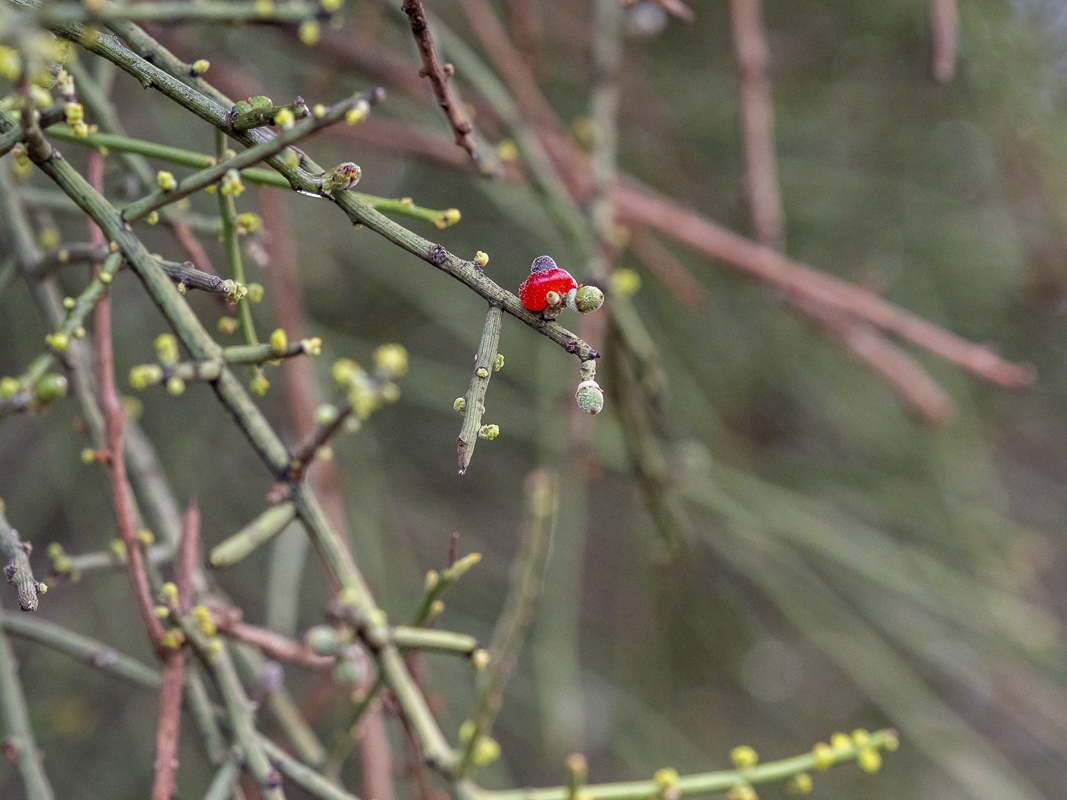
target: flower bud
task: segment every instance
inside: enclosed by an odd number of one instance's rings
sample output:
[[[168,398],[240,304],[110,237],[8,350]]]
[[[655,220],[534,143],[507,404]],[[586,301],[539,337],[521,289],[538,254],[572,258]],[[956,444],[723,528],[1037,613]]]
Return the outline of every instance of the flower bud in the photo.
[[[597,382],[592,380],[587,380],[580,383],[577,389],[575,396],[577,402],[579,406],[583,411],[592,415],[596,415],[602,411],[604,404],[604,396],[603,391]]]

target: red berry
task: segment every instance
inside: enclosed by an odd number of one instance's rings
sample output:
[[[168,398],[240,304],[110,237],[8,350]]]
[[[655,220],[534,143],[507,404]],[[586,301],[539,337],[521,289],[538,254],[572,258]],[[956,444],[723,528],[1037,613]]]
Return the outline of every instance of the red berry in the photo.
[[[534,260],[531,274],[522,284],[519,291],[519,298],[525,308],[531,311],[542,311],[550,305],[548,295],[553,292],[557,303],[570,291],[577,288],[577,283],[567,271],[557,267],[549,256],[541,256]]]

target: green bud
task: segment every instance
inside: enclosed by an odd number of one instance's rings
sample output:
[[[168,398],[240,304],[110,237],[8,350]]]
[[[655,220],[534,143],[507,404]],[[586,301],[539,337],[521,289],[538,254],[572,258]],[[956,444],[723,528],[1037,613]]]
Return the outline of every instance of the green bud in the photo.
[[[263,109],[270,108],[274,105],[270,98],[262,95],[250,97],[248,101],[252,109]]]
[[[588,313],[597,310],[603,305],[605,297],[604,293],[598,288],[594,286],[579,286],[575,295],[575,308],[581,313]]]
[[[63,375],[55,374],[46,374],[39,379],[33,387],[35,396],[40,403],[46,405],[66,395],[67,391],[67,380]]]
[[[602,411],[604,404],[604,395],[602,389],[596,381],[588,380],[580,383],[576,392],[575,397],[578,404],[582,411],[592,415],[596,415]]]

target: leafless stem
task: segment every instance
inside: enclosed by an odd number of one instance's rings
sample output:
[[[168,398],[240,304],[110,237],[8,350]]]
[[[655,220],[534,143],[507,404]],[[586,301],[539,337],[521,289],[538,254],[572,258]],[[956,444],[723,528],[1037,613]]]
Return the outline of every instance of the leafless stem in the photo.
[[[410,25],[423,62],[421,74],[430,80],[435,96],[453,131],[456,144],[468,152],[473,160],[478,160],[478,155],[475,143],[471,135],[473,128],[470,122],[464,119],[448,83],[448,78],[452,71],[451,65],[441,65],[435,49],[421,0],[404,0],[402,9],[409,19]]]
[[[956,0],[928,0],[931,35],[931,72],[935,82],[944,83],[951,81],[955,74],[959,19]]]

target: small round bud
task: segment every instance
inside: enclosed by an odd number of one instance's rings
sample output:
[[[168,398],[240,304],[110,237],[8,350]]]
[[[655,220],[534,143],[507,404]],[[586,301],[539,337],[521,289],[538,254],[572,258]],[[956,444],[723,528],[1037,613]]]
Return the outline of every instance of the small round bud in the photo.
[[[176,375],[171,377],[167,380],[166,387],[167,392],[175,397],[185,392],[185,381],[179,376]]]
[[[813,782],[811,777],[807,772],[802,772],[792,777],[787,784],[787,791],[791,794],[806,794],[811,792],[813,787]]]
[[[205,74],[210,68],[210,62],[206,59],[197,59],[192,66],[192,71],[197,75]]]
[[[167,191],[171,191],[178,187],[178,183],[173,173],[163,170],[157,171],[157,183],[162,190]]]
[[[328,13],[333,13],[339,10],[343,4],[343,0],[321,0],[320,6]]]
[[[483,672],[488,666],[490,662],[490,652],[484,648],[477,648],[471,655],[471,661],[472,665],[477,672]]]
[[[65,310],[72,310],[76,304],[76,300],[72,297],[67,297],[63,298],[62,304]]]
[[[653,779],[659,793],[663,794],[673,789],[677,788],[680,777],[676,770],[668,767],[657,770],[654,774]]]
[[[617,269],[612,274],[610,280],[610,290],[613,295],[626,296],[631,296],[639,290],[641,283],[640,276],[635,271],[628,269]]]
[[[220,333],[227,334],[233,334],[236,330],[236,321],[233,317],[221,317],[218,322],[217,326]]]
[[[34,394],[39,403],[45,405],[50,404],[56,400],[65,396],[67,392],[67,380],[63,375],[55,374],[46,374],[34,384]]]
[[[562,297],[559,292],[549,290],[545,295],[545,301],[548,307],[557,306],[562,302]]]
[[[337,384],[342,387],[353,385],[362,371],[358,364],[351,359],[341,358],[336,361],[332,367],[332,377]]]
[[[159,361],[164,364],[173,364],[177,363],[179,356],[177,341],[173,334],[160,334],[154,341],[154,344]]]
[[[322,347],[322,341],[320,337],[310,337],[312,338],[302,339],[300,343],[304,353],[311,356],[316,356],[321,355]]]
[[[249,383],[249,390],[253,393],[262,396],[266,393],[270,385],[269,381],[261,371],[259,370]]]
[[[732,787],[729,791],[727,795],[728,800],[758,800],[758,796],[751,784],[743,782]]]
[[[390,377],[402,377],[408,369],[408,355],[406,350],[401,344],[391,343],[379,346],[374,353],[374,361],[379,370]]]
[[[365,671],[362,665],[350,659],[339,659],[335,667],[334,674],[334,678],[337,682],[346,683],[354,683],[359,682],[363,678]]]
[[[284,329],[278,328],[270,334],[270,345],[272,353],[279,356],[284,355],[288,347],[288,340]]]
[[[298,38],[304,45],[311,46],[317,44],[320,38],[320,25],[314,20],[303,20],[298,27]]]
[[[229,169],[223,176],[220,183],[220,190],[223,195],[233,197],[239,196],[244,190],[244,186],[238,169]]]
[[[474,721],[470,719],[466,719],[461,725],[458,732],[459,740],[462,742],[468,742],[474,734],[476,729]]]
[[[865,748],[860,751],[857,757],[857,763],[862,770],[869,773],[874,773],[878,772],[882,764],[882,759],[881,755],[876,749],[870,748]]]
[[[102,284],[107,285],[111,283],[113,279],[113,275],[109,272],[102,272],[98,275],[98,279]]]
[[[482,425],[477,434],[479,438],[492,441],[499,436],[500,430],[499,425],[491,424],[493,425]]]
[[[248,284],[246,288],[247,296],[250,303],[258,303],[262,301],[264,294],[264,287],[258,283],[254,282]]]
[[[266,96],[261,95],[250,97],[248,100],[251,109],[264,109],[271,108],[273,104],[272,100]]]
[[[583,314],[597,310],[603,305],[605,297],[604,293],[597,287],[593,286],[579,286],[574,297],[574,303],[576,310]]]
[[[341,645],[337,630],[331,626],[323,625],[318,625],[309,629],[305,635],[305,642],[309,650],[319,656],[331,656],[336,654],[338,649]]]
[[[487,736],[481,736],[476,743],[474,748],[472,760],[477,765],[484,766],[493,762],[500,756],[500,746],[495,740]]]
[[[448,227],[459,222],[461,218],[461,214],[459,210],[455,208],[451,208],[443,211],[439,217],[434,222],[435,226],[441,229]]]
[[[345,118],[346,124],[355,124],[362,121],[368,116],[370,109],[370,103],[365,99],[361,97],[350,110],[346,112]]]
[[[580,383],[577,389],[575,396],[578,405],[583,411],[592,415],[598,414],[603,410],[604,404],[604,394],[601,388],[597,382],[592,380],[587,380]]]
[[[503,139],[497,146],[497,152],[500,159],[505,162],[515,161],[518,156],[518,150],[514,141],[510,139]]]
[[[69,339],[67,335],[62,333],[56,333],[45,336],[46,344],[53,350],[58,353],[64,353],[69,347]]]
[[[327,113],[327,109],[325,105],[318,103],[313,106],[312,110],[312,114],[315,118],[320,119]]]
[[[424,591],[428,593],[436,588],[440,579],[439,573],[435,570],[430,569],[427,573],[424,582]]]
[[[461,413],[465,413],[466,409],[466,399],[463,397],[457,397],[454,403],[454,409]]]
[[[484,367],[478,367],[476,371],[477,376],[484,379],[489,377],[489,371]]]
[[[339,415],[339,411],[337,407],[331,404],[326,403],[321,405],[315,410],[314,415],[315,420],[318,425],[323,426],[329,425],[336,421]]]
[[[141,545],[145,546],[149,546],[153,544],[155,540],[154,535],[149,529],[142,529],[137,532],[137,538]]]
[[[819,742],[813,747],[812,752],[814,759],[814,767],[820,771],[824,771],[834,764],[836,760],[836,756],[832,747],[823,742]]]
[[[860,728],[853,731],[851,735],[852,740],[857,747],[863,747],[868,744],[870,737],[869,732],[865,729]]]
[[[156,225],[159,221],[159,216],[158,212],[153,210],[145,217],[145,222],[150,225]]]
[[[130,384],[134,389],[143,390],[148,386],[157,384],[163,379],[163,370],[158,364],[147,364],[133,367],[130,372]]]
[[[94,463],[96,460],[96,451],[91,448],[84,448],[80,454],[80,459],[82,463],[88,465]]]
[[[489,256],[485,252],[481,251],[477,251],[473,260],[475,264],[481,267],[486,266],[489,260]]]
[[[741,770],[750,768],[754,766],[758,763],[758,755],[752,747],[745,745],[734,747],[731,753],[731,760],[737,769]]]
[[[830,745],[837,754],[853,749],[853,743],[851,739],[847,734],[840,732],[835,732],[830,739]]]
[[[504,356],[498,353],[494,361],[493,367],[493,371],[499,371],[504,365]]]

